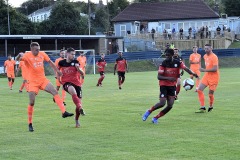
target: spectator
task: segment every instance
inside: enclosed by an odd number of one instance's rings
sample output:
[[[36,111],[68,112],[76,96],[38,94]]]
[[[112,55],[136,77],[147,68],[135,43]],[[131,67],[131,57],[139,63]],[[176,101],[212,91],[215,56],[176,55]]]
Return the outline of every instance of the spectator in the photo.
[[[208,27],[207,25],[205,29],[206,31],[206,38],[210,38],[207,36],[209,36],[209,32]]]
[[[221,29],[219,26],[216,28],[217,34],[218,35],[220,35]]]
[[[165,40],[167,39],[167,35],[168,33],[166,29],[164,29],[163,32],[163,36]]]
[[[196,29],[194,27],[192,31],[193,33],[193,38],[196,39]]]
[[[208,28],[209,34],[209,38],[212,38],[213,34],[212,33],[212,29],[210,25]]]
[[[152,36],[152,40],[154,40],[155,29],[153,27],[151,31]]]
[[[183,29],[181,27],[179,31],[180,35],[180,39],[183,39]]]
[[[189,35],[188,39],[191,39],[192,35],[192,28],[191,27],[188,29]]]

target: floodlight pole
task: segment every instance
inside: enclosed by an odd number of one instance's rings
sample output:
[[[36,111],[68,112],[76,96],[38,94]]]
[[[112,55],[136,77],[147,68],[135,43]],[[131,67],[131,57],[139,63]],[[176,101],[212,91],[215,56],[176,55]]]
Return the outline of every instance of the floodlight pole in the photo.
[[[9,9],[9,5],[8,0],[7,1],[7,8],[8,22],[8,33],[10,36],[10,22]]]
[[[90,31],[91,26],[90,17],[90,0],[88,0],[88,24],[89,36],[91,34]]]

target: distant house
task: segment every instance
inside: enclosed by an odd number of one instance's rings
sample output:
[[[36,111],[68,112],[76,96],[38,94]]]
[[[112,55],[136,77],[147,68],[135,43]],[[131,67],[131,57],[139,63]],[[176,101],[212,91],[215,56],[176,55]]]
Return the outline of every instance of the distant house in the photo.
[[[134,3],[130,5],[121,12],[115,17],[111,20],[114,24],[114,30],[116,36],[125,36],[128,34],[135,34],[143,32],[148,32],[149,34],[153,28],[157,33],[163,33],[164,29],[171,31],[174,27],[177,33],[181,27],[186,33],[190,27],[196,30],[200,29],[203,26],[207,26],[214,30],[220,25],[221,28],[223,24],[224,25],[230,27],[231,30],[236,30],[236,28],[239,28],[239,18],[233,17],[235,18],[228,17],[222,18],[205,3],[201,0],[187,0],[189,1],[166,2],[144,3]]]
[[[29,15],[28,14],[28,19],[29,17],[30,21],[35,22],[41,22],[48,19],[51,13],[53,6],[47,6],[49,7],[45,7],[41,9],[38,9],[38,10],[34,12]]]

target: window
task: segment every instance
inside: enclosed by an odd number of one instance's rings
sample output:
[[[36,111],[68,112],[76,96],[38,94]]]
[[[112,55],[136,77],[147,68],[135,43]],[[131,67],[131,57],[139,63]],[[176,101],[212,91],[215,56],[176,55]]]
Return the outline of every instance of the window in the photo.
[[[41,21],[45,20],[44,19],[42,14],[41,17]]]
[[[39,16],[37,16],[37,22],[39,22]]]
[[[170,27],[170,23],[165,23],[165,28],[166,30],[171,29]]]
[[[195,28],[196,28],[195,23],[196,22],[190,22],[190,27]]]
[[[126,36],[126,25],[120,25],[120,36]]]
[[[189,22],[184,22],[184,31],[188,31],[189,27]]]

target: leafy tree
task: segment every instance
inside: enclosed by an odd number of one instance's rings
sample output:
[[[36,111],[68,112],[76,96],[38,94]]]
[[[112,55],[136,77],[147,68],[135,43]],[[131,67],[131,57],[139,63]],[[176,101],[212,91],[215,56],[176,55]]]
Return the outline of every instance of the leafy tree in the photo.
[[[26,15],[28,15],[34,12],[39,9],[46,7],[47,7],[54,4],[55,3],[54,0],[29,0],[23,3],[22,4],[18,9],[19,11],[20,12]]]
[[[96,11],[95,18],[92,22],[93,22],[94,27],[95,27],[97,32],[105,32],[109,30],[109,16],[106,9],[103,7],[102,7]]]
[[[225,7],[225,13],[229,14],[227,15],[230,16],[240,16],[240,8],[239,10],[240,6],[240,1],[238,0],[224,0],[223,3]]]
[[[10,28],[10,34],[34,34],[35,31],[34,26],[28,18],[22,14],[18,12],[10,6],[9,7]],[[2,0],[0,2],[0,34],[8,34],[8,14],[7,7],[6,3]]]
[[[112,1],[108,3],[110,18],[111,19],[113,18],[119,13],[123,10],[129,5],[129,1],[125,0],[112,0]]]
[[[81,31],[81,26],[82,26],[80,22],[81,22],[80,12],[77,10],[76,9],[73,3],[69,2],[69,0],[61,0],[63,1],[59,1],[52,10],[51,14],[48,21],[44,21],[41,23],[40,24],[38,30],[39,34],[54,34],[58,35],[63,34],[69,35],[80,34],[84,31]]]

